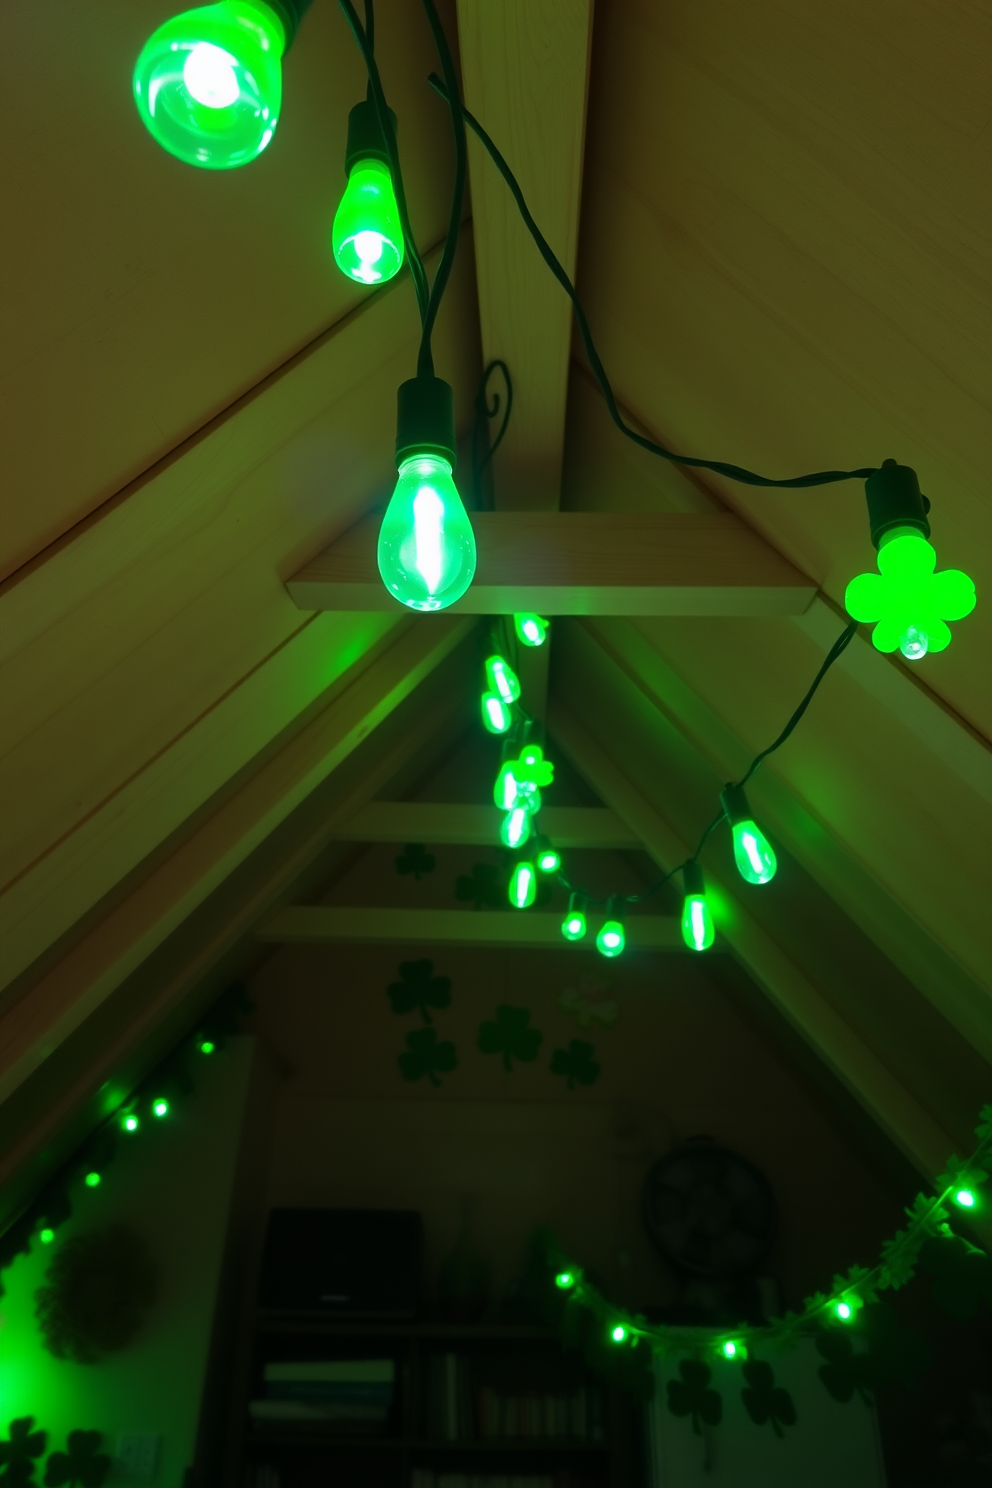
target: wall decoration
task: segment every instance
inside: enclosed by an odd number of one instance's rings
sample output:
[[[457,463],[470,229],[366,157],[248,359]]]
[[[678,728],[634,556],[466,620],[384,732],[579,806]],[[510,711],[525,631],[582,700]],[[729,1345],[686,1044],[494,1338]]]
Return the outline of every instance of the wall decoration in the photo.
[[[601,1066],[594,1060],[594,1048],[592,1044],[581,1040],[573,1039],[570,1043],[568,1049],[558,1049],[553,1053],[550,1065],[552,1073],[566,1078],[569,1090],[574,1090],[576,1083],[587,1086],[593,1084],[601,1073]]]
[[[784,1434],[782,1427],[795,1425],[797,1417],[794,1403],[788,1391],[774,1383],[774,1372],[771,1365],[764,1361],[750,1360],[742,1365],[742,1374],[747,1384],[741,1393],[743,1403],[752,1421],[759,1426],[770,1422],[776,1435],[781,1438]]]
[[[98,1431],[75,1430],[68,1435],[66,1452],[53,1452],[47,1461],[44,1482],[47,1488],[98,1488],[102,1487],[112,1462],[109,1456],[99,1451],[103,1435]]]
[[[400,980],[391,984],[386,990],[395,1014],[404,1015],[419,1009],[424,1022],[430,1024],[432,1020],[429,1008],[440,1009],[451,1005],[451,986],[450,977],[433,975],[433,962],[427,958],[415,961],[400,963],[398,969]]]
[[[668,1408],[679,1417],[690,1417],[694,1433],[701,1436],[703,1423],[712,1426],[718,1425],[722,1418],[722,1398],[718,1392],[710,1387],[712,1371],[710,1366],[697,1360],[683,1360],[679,1363],[680,1379],[667,1381]]]
[[[142,1237],[125,1224],[117,1223],[104,1229],[69,1238],[61,1247],[46,1273],[46,1285],[36,1291],[36,1314],[46,1347],[55,1357],[89,1365],[125,1347],[141,1329],[145,1313],[158,1293],[158,1267]]]
[[[417,1081],[426,1075],[432,1085],[437,1088],[442,1083],[437,1075],[452,1072],[458,1063],[455,1045],[450,1041],[439,1041],[436,1028],[431,1026],[413,1031],[406,1036],[407,1049],[398,1056],[398,1064],[403,1078],[411,1082]]]
[[[476,911],[484,908],[505,909],[508,903],[507,894],[508,873],[498,865],[490,863],[474,863],[470,875],[459,875],[455,885],[455,897],[458,901],[471,903]]]
[[[42,1456],[45,1449],[47,1433],[42,1430],[32,1430],[35,1417],[28,1416],[15,1419],[10,1424],[8,1441],[0,1441],[0,1481],[14,1488],[19,1488],[35,1482],[36,1459]]]
[[[536,1059],[544,1035],[530,1026],[531,1013],[526,1009],[503,1004],[496,1010],[496,1021],[487,1021],[480,1025],[478,1047],[483,1053],[502,1055],[504,1070],[513,1072],[514,1061],[530,1062]]]
[[[412,875],[418,882],[422,876],[433,872],[436,865],[436,860],[433,854],[428,853],[423,843],[405,844],[402,854],[395,858],[395,867],[398,875]]]
[[[616,1001],[608,997],[609,982],[592,975],[578,978],[576,985],[564,988],[559,996],[558,1005],[564,1011],[575,1016],[582,1027],[589,1028],[595,1020],[605,1027],[611,1027],[618,1021],[619,1007]]]

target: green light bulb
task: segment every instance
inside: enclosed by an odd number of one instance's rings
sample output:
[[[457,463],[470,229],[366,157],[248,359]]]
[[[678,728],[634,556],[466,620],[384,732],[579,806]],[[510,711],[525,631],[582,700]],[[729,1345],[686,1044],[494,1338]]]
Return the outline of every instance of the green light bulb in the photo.
[[[557,1287],[563,1290],[571,1289],[575,1283],[575,1276],[569,1271],[564,1271],[557,1274],[555,1278],[555,1283]]]
[[[55,1237],[55,1230],[49,1227],[44,1227],[39,1233],[39,1240],[44,1244],[48,1244],[52,1243]]]
[[[734,824],[732,830],[735,861],[739,872],[749,883],[762,884],[769,882],[777,871],[777,860],[774,852],[764,835],[751,820],[747,819]]]
[[[623,925],[617,920],[610,919],[604,922],[597,936],[596,944],[598,952],[611,959],[621,954],[625,946],[625,933]]]
[[[712,915],[706,899],[704,874],[698,863],[690,862],[683,867],[684,896],[681,926],[684,942],[689,948],[699,951],[707,950],[714,943],[715,933]]]
[[[129,1133],[134,1133],[139,1129],[140,1123],[139,1118],[133,1113],[129,1113],[122,1118],[121,1125],[123,1130]]]
[[[212,1054],[215,1050],[215,1043],[209,1039],[205,1039],[200,1042],[199,1046],[200,1052],[206,1056]]]
[[[167,1100],[163,1098],[158,1098],[152,1104],[152,1111],[155,1117],[162,1119],[169,1114],[169,1104]]]
[[[520,684],[516,674],[504,659],[496,654],[488,658],[485,664],[487,683],[490,690],[501,698],[504,703],[508,705],[518,700],[521,692]]]
[[[462,597],[471,584],[476,569],[476,543],[472,526],[452,478],[452,462],[435,454],[415,454],[401,461],[397,483],[379,531],[377,557],[379,572],[387,589],[403,604],[417,611],[436,611],[447,607]]]
[[[518,805],[507,812],[501,825],[500,835],[503,845],[513,850],[523,845],[531,834],[531,816],[526,807]]]
[[[95,1188],[101,1184],[101,1176],[99,1172],[95,1171],[91,1171],[86,1174],[84,1181],[87,1187]]]
[[[974,1207],[976,1202],[974,1193],[970,1190],[966,1188],[961,1188],[954,1195],[954,1199],[957,1204],[964,1208],[970,1208]]]
[[[934,573],[937,556],[931,544],[917,530],[899,526],[880,536],[877,562],[879,574],[859,574],[846,586],[845,607],[854,620],[877,622],[872,635],[873,645],[885,654],[899,649],[908,660],[920,660],[925,654],[945,649],[952,637],[946,621],[964,618],[976,605],[975,583],[959,569]]]
[[[617,1344],[622,1344],[628,1338],[628,1330],[621,1324],[617,1324],[612,1329],[610,1335],[613,1342]]]
[[[402,265],[404,254],[403,234],[389,168],[382,160],[367,158],[356,161],[349,171],[348,182],[335,216],[332,231],[333,254],[338,267],[350,278],[367,285],[382,283],[394,277]]]
[[[485,728],[491,733],[497,735],[504,734],[511,727],[512,716],[508,708],[500,698],[490,691],[482,694],[481,703],[482,717]]]
[[[224,0],[173,16],[153,33],[139,55],[133,74],[133,93],[142,122],[160,145],[182,161],[206,169],[230,169],[250,162],[266,148],[278,123],[281,104],[281,60],[287,39],[283,22],[264,0]]]
[[[537,877],[534,865],[528,861],[523,861],[516,864],[510,879],[508,894],[510,904],[516,909],[524,909],[532,906],[536,899]]]
[[[584,897],[574,890],[570,895],[568,910],[561,924],[562,935],[569,941],[577,941],[583,939],[587,932],[587,923],[584,911]]]
[[[850,1321],[853,1316],[853,1309],[850,1303],[841,1299],[835,1304],[834,1309],[835,1314],[841,1321],[846,1322]]]
[[[507,761],[501,767],[494,788],[494,800],[497,807],[502,811],[506,812],[512,810],[520,800],[521,795],[520,786],[514,770],[515,761]]]
[[[523,645],[531,647],[539,647],[544,644],[548,631],[548,622],[538,615],[530,613],[515,613],[513,617],[515,630],[518,639]]]
[[[728,1340],[722,1346],[721,1352],[725,1358],[732,1359],[736,1357],[738,1352],[738,1346],[734,1341]]]
[[[540,871],[546,874],[553,874],[559,871],[561,864],[560,854],[552,846],[548,845],[539,852],[537,859],[537,866]]]

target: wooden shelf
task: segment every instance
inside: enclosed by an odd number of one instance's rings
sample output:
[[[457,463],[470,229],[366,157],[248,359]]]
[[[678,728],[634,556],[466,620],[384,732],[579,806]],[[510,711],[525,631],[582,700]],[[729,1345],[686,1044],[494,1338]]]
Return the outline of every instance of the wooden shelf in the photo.
[[[256,1316],[256,1332],[266,1334],[305,1335],[346,1339],[449,1340],[455,1342],[557,1342],[558,1336],[553,1329],[539,1325],[457,1324],[432,1321],[351,1321],[341,1318],[313,1318],[260,1312]]]
[[[608,1453],[609,1443],[569,1438],[477,1438],[454,1441],[443,1439],[384,1437],[335,1434],[316,1422],[265,1422],[255,1424],[249,1432],[248,1443],[261,1445],[282,1444],[319,1445],[337,1450],[354,1451],[466,1454],[494,1453],[524,1455]]]

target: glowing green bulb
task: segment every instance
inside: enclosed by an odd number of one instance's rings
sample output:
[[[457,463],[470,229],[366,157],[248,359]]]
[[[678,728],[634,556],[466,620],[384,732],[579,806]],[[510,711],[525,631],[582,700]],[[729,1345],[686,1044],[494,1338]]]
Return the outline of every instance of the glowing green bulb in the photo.
[[[777,869],[777,860],[774,852],[764,835],[757,827],[752,819],[734,823],[732,830],[734,855],[738,872],[751,884],[764,884],[771,880]]]
[[[542,835],[539,839],[539,845],[536,860],[539,871],[545,874],[553,874],[558,872],[561,866],[561,858],[558,852],[546,837]]]
[[[523,845],[531,834],[531,819],[530,812],[523,806],[516,806],[507,812],[501,825],[500,835],[503,845],[513,850]]]
[[[571,1289],[575,1283],[575,1278],[572,1272],[568,1271],[564,1271],[557,1274],[555,1280],[556,1286],[563,1290]]]
[[[156,1118],[164,1118],[169,1112],[169,1104],[167,1100],[163,1098],[158,1098],[152,1104],[152,1111]]]
[[[613,1342],[617,1344],[621,1344],[628,1338],[628,1330],[621,1324],[617,1324],[612,1329],[610,1335]]]
[[[965,1187],[957,1191],[954,1195],[955,1202],[960,1206],[966,1208],[970,1208],[974,1207],[976,1202],[974,1193]]]
[[[835,1314],[840,1320],[845,1322],[850,1321],[853,1315],[853,1308],[848,1302],[841,1300],[836,1303],[834,1307]]]
[[[101,1182],[101,1176],[99,1172],[95,1171],[91,1171],[86,1174],[84,1181],[87,1187],[96,1188]]]
[[[578,941],[585,937],[587,930],[586,915],[580,910],[568,912],[562,922],[562,934],[568,941]]]
[[[476,569],[476,544],[473,529],[453,480],[451,462],[436,454],[417,454],[401,461],[397,483],[379,531],[377,558],[379,571],[386,588],[403,604],[417,611],[436,611],[447,607],[462,597],[471,584]]]
[[[500,697],[490,691],[482,694],[481,705],[483,722],[486,729],[492,734],[499,735],[506,733],[511,726],[512,716],[509,709]]]
[[[725,1358],[732,1359],[736,1357],[738,1353],[738,1346],[734,1341],[728,1340],[722,1346],[721,1352]]]
[[[172,17],[152,34],[139,56],[133,74],[133,93],[142,122],[160,145],[182,161],[206,169],[230,169],[252,161],[268,146],[278,122],[281,104],[281,58],[287,42],[283,22],[264,0],[222,0]]]
[[[513,761],[507,761],[501,766],[494,788],[494,802],[500,810],[506,812],[511,810],[516,806],[521,795],[520,786],[515,773]]]
[[[215,1050],[215,1043],[211,1040],[205,1039],[200,1042],[199,1047],[201,1053],[205,1055],[211,1055]]]
[[[597,950],[606,957],[612,958],[621,954],[625,947],[625,933],[624,926],[621,920],[617,918],[608,918],[603,924],[597,936],[596,942]]]
[[[140,1123],[139,1118],[133,1113],[128,1113],[122,1118],[121,1125],[123,1130],[129,1133],[134,1133],[139,1129]]]
[[[524,645],[531,647],[539,647],[544,644],[548,631],[548,622],[536,614],[526,613],[515,613],[513,618],[515,630],[518,640]]]
[[[508,705],[518,700],[521,692],[520,684],[516,674],[504,659],[496,654],[488,658],[485,664],[487,683],[490,690],[501,698],[504,703]]]
[[[510,879],[508,894],[510,904],[516,909],[524,909],[532,906],[536,899],[537,877],[534,865],[528,861],[523,861],[516,864]]]
[[[712,946],[715,937],[714,924],[705,893],[705,882],[701,866],[695,861],[687,863],[683,869],[684,896],[681,926],[684,942],[691,949],[702,951]]]
[[[55,1237],[55,1230],[49,1227],[44,1227],[39,1233],[39,1240],[44,1244],[48,1244],[52,1243]]]
[[[402,229],[389,168],[383,161],[369,158],[356,161],[349,171],[347,186],[335,216],[332,231],[332,246],[336,264],[349,278],[368,285],[381,283],[393,278],[402,265],[404,254]]]
[[[845,606],[854,620],[877,622],[872,635],[873,646],[886,653],[899,649],[908,660],[918,660],[928,653],[945,649],[952,637],[946,621],[964,618],[976,605],[975,583],[959,569],[934,573],[937,555],[933,547],[917,530],[899,526],[881,536],[877,561],[879,574],[860,574],[850,582],[845,593]]]

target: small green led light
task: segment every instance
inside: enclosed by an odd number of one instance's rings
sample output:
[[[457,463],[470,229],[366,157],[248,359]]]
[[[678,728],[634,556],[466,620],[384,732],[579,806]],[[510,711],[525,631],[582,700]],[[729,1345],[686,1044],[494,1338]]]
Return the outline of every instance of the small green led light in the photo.
[[[163,1118],[169,1114],[169,1102],[163,1098],[158,1098],[152,1104],[151,1108],[154,1115],[158,1118]]]
[[[128,1113],[122,1118],[121,1123],[122,1129],[129,1133],[134,1133],[139,1129],[140,1123],[139,1118],[133,1113]]]
[[[51,1244],[55,1237],[55,1230],[49,1227],[44,1227],[39,1233],[39,1240],[44,1244]]]
[[[377,564],[385,587],[399,601],[415,611],[430,612],[445,608],[460,598],[470,586],[476,567],[476,545],[474,532],[452,476],[452,461],[426,451],[401,460],[397,482],[380,528],[377,549]],[[503,697],[498,687],[489,688]]]
[[[559,1289],[568,1290],[574,1286],[575,1282],[575,1278],[573,1273],[569,1271],[564,1271],[557,1274],[555,1280],[556,1285]]]
[[[732,1359],[736,1357],[738,1352],[738,1346],[733,1340],[729,1340],[722,1345],[722,1354],[728,1359]]]
[[[495,735],[505,734],[512,724],[512,716],[508,707],[501,698],[491,692],[485,692],[481,698],[481,706],[483,723],[487,731]]]
[[[971,1208],[975,1206],[976,1201],[974,1193],[970,1190],[966,1188],[962,1188],[954,1194],[954,1201],[960,1206],[964,1208]]]
[[[508,893],[509,901],[514,908],[523,909],[530,907],[536,900],[537,876],[533,864],[528,861],[522,861],[516,865],[511,876]]]
[[[332,247],[335,260],[342,272],[355,281],[368,285],[383,283],[396,275],[402,265],[404,254],[403,234],[390,171],[384,162],[371,158],[357,160],[350,170],[347,185],[335,216],[332,231]]]
[[[199,1045],[200,1052],[205,1055],[209,1055],[215,1052],[216,1044],[211,1040],[207,1039],[203,1039]]]
[[[519,699],[521,690],[519,681],[514,671],[502,657],[495,655],[488,657],[485,664],[487,681],[489,690],[499,696],[506,705],[511,704]]]
[[[500,837],[503,845],[510,849],[515,850],[526,842],[531,832],[531,818],[530,813],[525,806],[518,805],[506,813],[501,824]]]
[[[946,649],[952,637],[947,621],[962,619],[976,607],[975,583],[959,569],[935,573],[936,551],[920,532],[898,526],[882,536],[877,557],[878,574],[860,574],[847,585],[844,606],[855,621],[876,622],[872,635],[873,646],[885,653],[899,650],[909,660],[918,660],[928,653]]]
[[[101,1177],[100,1173],[94,1170],[87,1173],[84,1180],[87,1187],[95,1188],[101,1184]]]
[[[561,866],[561,856],[550,844],[541,849],[537,858],[537,866],[540,871],[546,874],[552,874],[558,872]]]
[[[596,943],[597,949],[604,957],[613,958],[620,955],[625,947],[625,931],[623,921],[623,895],[614,895],[607,906],[607,916],[597,936]]]
[[[548,631],[548,622],[540,616],[530,613],[515,613],[513,618],[516,635],[523,645],[531,647],[539,647],[544,644]]]
[[[617,1324],[612,1328],[610,1336],[613,1342],[617,1344],[623,1343],[628,1338],[628,1330],[621,1324]]]
[[[835,1304],[834,1309],[836,1316],[842,1321],[847,1322],[853,1317],[853,1310],[851,1306],[848,1302],[841,1300]]]

